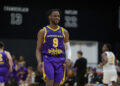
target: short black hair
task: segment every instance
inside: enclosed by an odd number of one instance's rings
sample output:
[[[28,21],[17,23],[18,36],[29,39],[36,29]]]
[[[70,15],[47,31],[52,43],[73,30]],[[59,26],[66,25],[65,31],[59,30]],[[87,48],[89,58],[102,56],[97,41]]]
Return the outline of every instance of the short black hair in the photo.
[[[1,40],[0,42],[0,48],[3,48],[4,46],[4,44]]]
[[[107,43],[103,44],[106,45],[109,50],[111,50],[112,49],[111,44]]]
[[[83,52],[82,51],[78,51],[77,54],[83,55]]]
[[[52,13],[52,12],[57,11],[61,14],[60,10],[58,9],[50,9],[47,14],[48,14],[49,17]]]

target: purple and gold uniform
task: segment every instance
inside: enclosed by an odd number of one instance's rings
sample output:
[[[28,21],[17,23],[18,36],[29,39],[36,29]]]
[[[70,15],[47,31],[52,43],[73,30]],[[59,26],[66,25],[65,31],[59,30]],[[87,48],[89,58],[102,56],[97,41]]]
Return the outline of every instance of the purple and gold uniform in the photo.
[[[45,81],[46,75],[49,79],[54,80],[55,83],[58,83],[63,84],[65,80],[65,69],[63,65],[65,62],[65,51],[64,40],[64,36],[65,38],[64,32],[62,27],[58,26],[57,30],[56,28],[55,30],[48,26],[44,27],[45,32],[44,37],[44,42],[42,46],[42,52],[43,68],[43,77]]]
[[[0,51],[0,83],[4,83],[6,79],[6,77],[8,73],[8,68],[7,57],[5,51]]]
[[[20,80],[25,81],[27,77],[28,73],[28,71],[26,67],[20,67],[17,71],[17,79],[18,83]]]

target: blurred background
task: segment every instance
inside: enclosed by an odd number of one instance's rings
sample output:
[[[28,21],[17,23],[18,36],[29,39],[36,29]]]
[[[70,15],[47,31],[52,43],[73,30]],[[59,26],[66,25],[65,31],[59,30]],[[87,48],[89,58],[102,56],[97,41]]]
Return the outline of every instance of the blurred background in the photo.
[[[45,3],[45,2],[41,3],[36,1],[35,0],[31,2],[29,1],[13,1],[3,0],[5,1],[0,1],[0,41],[3,41],[5,44],[5,50],[6,50],[10,51],[13,56],[18,60],[21,55],[24,59],[27,67],[32,66],[36,71],[37,66],[37,62],[36,60],[35,53],[37,37],[37,32],[43,27],[47,25],[48,25],[48,21],[47,12],[50,9],[60,9],[62,13],[61,17],[60,26],[62,26],[68,30],[70,35],[71,46],[72,50],[72,63],[74,64],[77,58],[77,51],[80,51],[79,50],[83,52],[83,56],[87,59],[88,63],[87,66],[93,67],[97,67],[97,63],[101,62],[101,49],[103,44],[106,43],[110,43],[112,46],[112,50],[115,54],[119,62],[120,58],[120,2],[119,0],[109,1],[91,2],[93,1],[67,2],[63,3],[58,1],[53,2],[51,1]]]

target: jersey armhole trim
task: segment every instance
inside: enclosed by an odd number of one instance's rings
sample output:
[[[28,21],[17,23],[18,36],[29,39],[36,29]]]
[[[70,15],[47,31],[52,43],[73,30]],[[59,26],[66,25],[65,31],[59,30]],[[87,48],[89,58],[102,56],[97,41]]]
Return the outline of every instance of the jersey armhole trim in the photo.
[[[63,27],[62,28],[62,33],[65,39],[65,35]]]
[[[5,55],[7,53],[6,49],[5,51]]]
[[[43,28],[45,31],[43,43],[45,43],[46,42],[45,37],[46,39],[47,29],[45,27]]]

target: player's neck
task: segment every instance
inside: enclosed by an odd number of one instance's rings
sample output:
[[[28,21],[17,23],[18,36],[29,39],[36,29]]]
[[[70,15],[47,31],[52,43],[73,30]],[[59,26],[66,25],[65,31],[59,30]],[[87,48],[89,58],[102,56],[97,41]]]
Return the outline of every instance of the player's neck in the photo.
[[[104,52],[103,50],[103,54],[105,52],[109,52],[109,50],[105,50]]]
[[[57,29],[58,27],[58,25],[56,25],[50,24],[49,26],[53,29]]]

